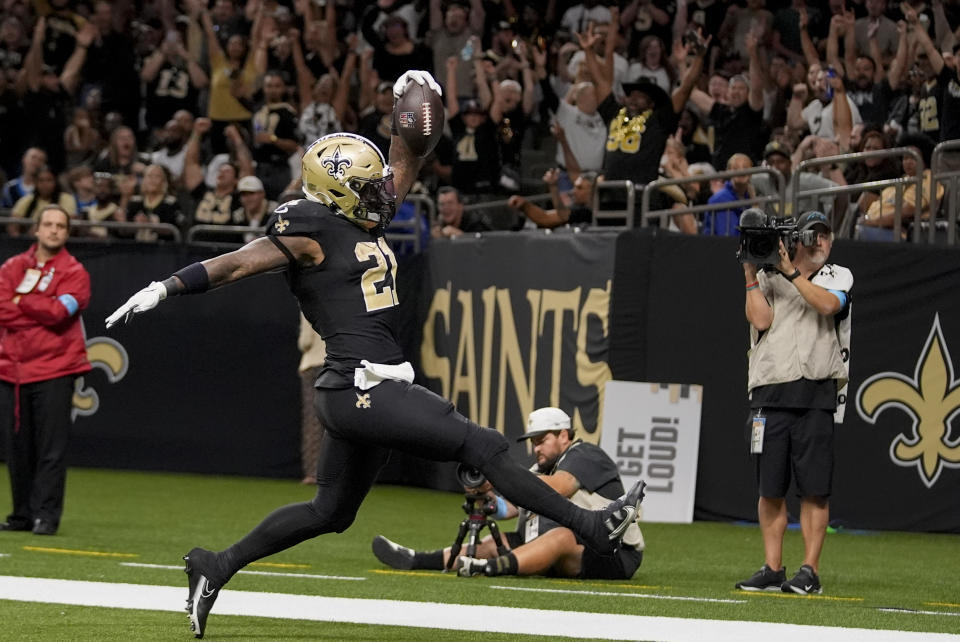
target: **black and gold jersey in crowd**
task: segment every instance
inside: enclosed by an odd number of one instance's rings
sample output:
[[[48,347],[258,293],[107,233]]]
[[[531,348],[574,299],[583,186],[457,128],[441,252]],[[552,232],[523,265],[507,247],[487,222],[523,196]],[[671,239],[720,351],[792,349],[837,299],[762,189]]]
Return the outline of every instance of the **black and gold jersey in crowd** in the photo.
[[[306,268],[290,266],[287,279],[304,315],[326,344],[327,360],[318,382],[321,387],[348,387],[353,385],[353,371],[363,359],[376,363],[396,364],[404,361],[396,332],[399,299],[396,289],[396,260],[380,230],[366,230],[317,202],[301,199],[280,205],[270,217],[265,232],[271,236],[307,236],[321,245],[325,258],[320,265]]]
[[[296,111],[286,102],[265,104],[253,115],[253,126],[256,133],[270,133],[280,139],[299,140],[298,119]],[[290,155],[275,144],[268,142],[264,143],[253,143],[253,158],[259,163],[266,163],[276,166],[285,167]]]
[[[611,93],[597,109],[608,128],[604,166],[604,180],[630,180],[640,186],[657,179],[660,162],[668,137],[676,131],[678,118],[669,101],[662,106],[631,116],[625,107],[621,107]]]

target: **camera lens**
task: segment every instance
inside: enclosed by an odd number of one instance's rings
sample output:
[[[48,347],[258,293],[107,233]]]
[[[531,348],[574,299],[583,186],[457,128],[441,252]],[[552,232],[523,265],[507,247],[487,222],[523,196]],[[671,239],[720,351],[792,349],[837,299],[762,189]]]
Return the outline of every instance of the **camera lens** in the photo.
[[[774,239],[769,235],[758,235],[750,239],[749,248],[750,253],[755,256],[768,256],[774,249]]]
[[[470,487],[477,487],[483,485],[486,481],[486,479],[482,472],[475,468],[461,463],[457,468],[457,475],[458,479],[463,486]]]

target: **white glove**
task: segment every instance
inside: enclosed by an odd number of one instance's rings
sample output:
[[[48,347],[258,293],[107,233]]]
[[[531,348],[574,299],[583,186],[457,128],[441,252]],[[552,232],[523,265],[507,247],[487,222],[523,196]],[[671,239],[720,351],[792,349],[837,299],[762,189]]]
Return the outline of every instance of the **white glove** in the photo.
[[[429,72],[421,70],[409,70],[399,77],[393,87],[393,94],[395,99],[399,99],[402,95],[409,81],[412,80],[421,85],[425,84],[439,95],[442,95],[442,89]]]
[[[165,299],[168,293],[166,288],[162,283],[154,281],[131,297],[105,320],[108,329],[115,325],[122,319],[125,324],[136,314],[148,311],[156,307],[161,300]]]

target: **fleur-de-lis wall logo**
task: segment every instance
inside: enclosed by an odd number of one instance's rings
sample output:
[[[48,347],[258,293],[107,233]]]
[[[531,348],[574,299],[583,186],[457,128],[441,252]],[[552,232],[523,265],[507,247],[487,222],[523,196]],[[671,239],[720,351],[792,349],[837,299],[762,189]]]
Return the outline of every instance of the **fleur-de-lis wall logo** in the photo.
[[[891,443],[890,456],[894,464],[906,467],[915,466],[922,481],[929,488],[935,484],[944,468],[960,468],[960,434],[950,441],[950,428],[952,420],[960,411],[960,383],[954,377],[953,365],[937,314],[926,342],[917,362],[913,378],[894,372],[884,372],[873,375],[860,386],[856,399],[857,411],[865,421],[872,424],[886,408],[899,408],[911,418],[912,426],[908,432],[899,434]]]
[[[115,383],[124,377],[128,369],[129,359],[127,352],[120,343],[111,338],[101,336],[86,340],[87,357],[93,367],[100,369],[106,374],[109,383]],[[71,419],[75,420],[77,416],[89,416],[95,414],[99,407],[99,395],[93,387],[86,385],[84,376],[79,376],[76,380],[72,403]]]

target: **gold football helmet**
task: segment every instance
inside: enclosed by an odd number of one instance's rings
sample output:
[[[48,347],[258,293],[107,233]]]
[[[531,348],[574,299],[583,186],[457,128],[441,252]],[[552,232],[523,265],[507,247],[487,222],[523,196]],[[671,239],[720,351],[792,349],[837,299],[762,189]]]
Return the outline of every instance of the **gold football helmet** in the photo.
[[[372,221],[385,228],[396,212],[396,196],[392,171],[379,149],[368,139],[352,133],[336,133],[319,138],[307,149],[302,158],[302,190],[308,199],[325,204],[335,212],[355,221]]]

